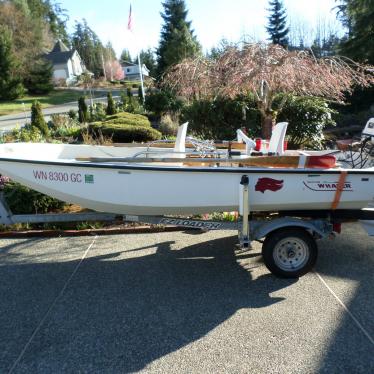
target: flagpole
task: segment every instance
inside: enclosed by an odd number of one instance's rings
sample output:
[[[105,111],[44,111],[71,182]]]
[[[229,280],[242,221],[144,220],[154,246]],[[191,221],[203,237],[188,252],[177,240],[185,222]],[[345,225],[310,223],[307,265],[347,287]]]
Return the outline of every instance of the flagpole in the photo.
[[[143,75],[142,66],[140,58],[140,50],[138,46],[138,62],[139,74],[141,86],[143,105],[145,102],[145,93],[144,88]],[[132,25],[133,21],[132,16],[132,5],[130,1],[129,17],[128,22],[128,30],[131,32],[133,32]]]
[[[143,79],[142,67],[140,57],[140,50],[138,53],[138,61],[139,71],[141,86],[142,96],[143,105],[145,102],[145,95]]]

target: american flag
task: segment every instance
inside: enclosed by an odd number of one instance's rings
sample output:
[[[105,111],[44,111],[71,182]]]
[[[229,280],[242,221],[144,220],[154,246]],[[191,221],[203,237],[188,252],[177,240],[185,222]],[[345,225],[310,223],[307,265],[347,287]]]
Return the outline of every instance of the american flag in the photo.
[[[129,31],[132,31],[133,25],[132,9],[131,3],[130,5],[129,14],[128,21],[128,25],[127,27]]]

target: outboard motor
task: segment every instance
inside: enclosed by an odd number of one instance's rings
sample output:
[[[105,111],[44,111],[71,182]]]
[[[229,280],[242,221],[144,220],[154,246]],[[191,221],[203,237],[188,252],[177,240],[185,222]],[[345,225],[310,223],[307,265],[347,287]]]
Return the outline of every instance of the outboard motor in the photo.
[[[370,118],[366,124],[366,125],[363,131],[362,130],[361,139],[363,141],[369,141],[374,144],[374,118]],[[369,138],[371,139],[368,139]]]

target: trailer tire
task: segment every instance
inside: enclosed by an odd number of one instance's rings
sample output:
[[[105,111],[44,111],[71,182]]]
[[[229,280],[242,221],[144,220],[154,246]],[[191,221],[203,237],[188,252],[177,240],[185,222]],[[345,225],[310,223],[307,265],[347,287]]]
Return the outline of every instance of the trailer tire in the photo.
[[[316,262],[318,254],[318,248],[315,240],[307,230],[300,228],[290,228],[288,227],[271,232],[266,237],[262,247],[262,254],[266,267],[276,276],[284,278],[297,278],[307,273],[312,269]]]

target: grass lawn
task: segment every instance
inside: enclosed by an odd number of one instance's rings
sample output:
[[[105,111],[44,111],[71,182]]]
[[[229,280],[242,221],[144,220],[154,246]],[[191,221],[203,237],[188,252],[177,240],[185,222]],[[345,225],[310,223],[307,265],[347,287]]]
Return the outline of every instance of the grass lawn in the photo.
[[[0,101],[0,116],[13,113],[22,112],[23,110],[30,111],[33,100],[38,100],[42,105],[43,109],[50,106],[62,104],[78,100],[78,98],[84,93],[70,90],[57,90],[50,93],[44,96],[33,96],[27,95],[22,98],[18,99],[14,101]]]

